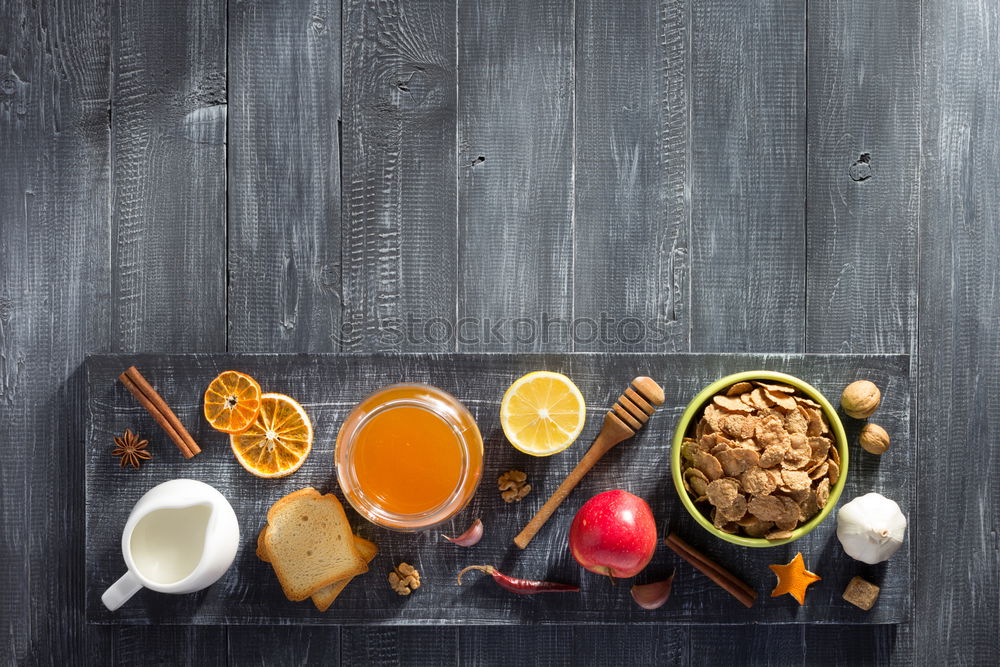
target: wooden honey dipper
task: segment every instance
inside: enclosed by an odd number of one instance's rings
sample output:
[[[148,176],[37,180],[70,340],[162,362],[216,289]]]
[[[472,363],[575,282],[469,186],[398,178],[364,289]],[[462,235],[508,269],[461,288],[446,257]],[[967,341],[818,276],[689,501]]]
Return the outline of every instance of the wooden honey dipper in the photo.
[[[586,474],[612,447],[631,437],[644,426],[657,407],[664,403],[664,392],[662,387],[649,377],[640,376],[635,378],[605,416],[602,428],[590,448],[577,465],[518,535],[514,539],[514,543],[523,550],[554,512]]]

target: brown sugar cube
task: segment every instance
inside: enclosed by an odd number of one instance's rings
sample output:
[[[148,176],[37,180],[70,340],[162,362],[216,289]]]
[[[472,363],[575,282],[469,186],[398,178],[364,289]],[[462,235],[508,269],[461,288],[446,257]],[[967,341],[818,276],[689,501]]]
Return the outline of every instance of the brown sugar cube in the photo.
[[[843,599],[863,610],[868,611],[873,607],[880,593],[880,587],[869,582],[856,575],[850,581],[843,595]]]

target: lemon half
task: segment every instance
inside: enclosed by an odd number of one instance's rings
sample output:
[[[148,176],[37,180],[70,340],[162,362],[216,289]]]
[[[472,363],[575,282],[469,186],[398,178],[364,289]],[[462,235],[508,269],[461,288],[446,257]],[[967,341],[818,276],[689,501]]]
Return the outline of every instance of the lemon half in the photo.
[[[546,371],[536,371],[523,376],[515,381],[504,394],[500,410],[500,423],[507,438],[517,450],[535,456],[548,456],[564,450],[574,442],[583,430],[586,416],[584,399],[576,385],[563,374]]]

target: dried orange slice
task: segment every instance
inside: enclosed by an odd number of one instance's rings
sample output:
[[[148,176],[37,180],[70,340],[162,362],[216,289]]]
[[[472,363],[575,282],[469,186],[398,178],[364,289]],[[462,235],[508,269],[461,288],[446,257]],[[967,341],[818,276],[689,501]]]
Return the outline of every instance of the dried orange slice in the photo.
[[[247,470],[258,477],[275,478],[289,475],[300,467],[310,453],[313,439],[313,431],[310,419],[301,405],[290,397],[280,394],[269,393],[262,396],[259,414],[250,426],[243,432],[230,435],[231,447],[238,462]]]
[[[211,382],[205,392],[203,410],[206,419],[213,428],[226,433],[237,433],[246,429],[256,418],[260,408],[261,387],[252,377],[240,372],[230,370],[222,373]]]

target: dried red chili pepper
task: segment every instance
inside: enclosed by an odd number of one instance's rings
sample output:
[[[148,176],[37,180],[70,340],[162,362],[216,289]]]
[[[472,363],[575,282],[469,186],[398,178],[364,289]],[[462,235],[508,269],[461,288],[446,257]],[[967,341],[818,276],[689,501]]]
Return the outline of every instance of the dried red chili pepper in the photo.
[[[528,580],[508,576],[500,572],[490,565],[473,565],[465,568],[459,572],[457,579],[461,586],[461,577],[470,570],[476,570],[484,572],[492,576],[493,580],[501,587],[509,591],[519,594],[531,594],[551,592],[579,592],[579,586],[552,582]]]

